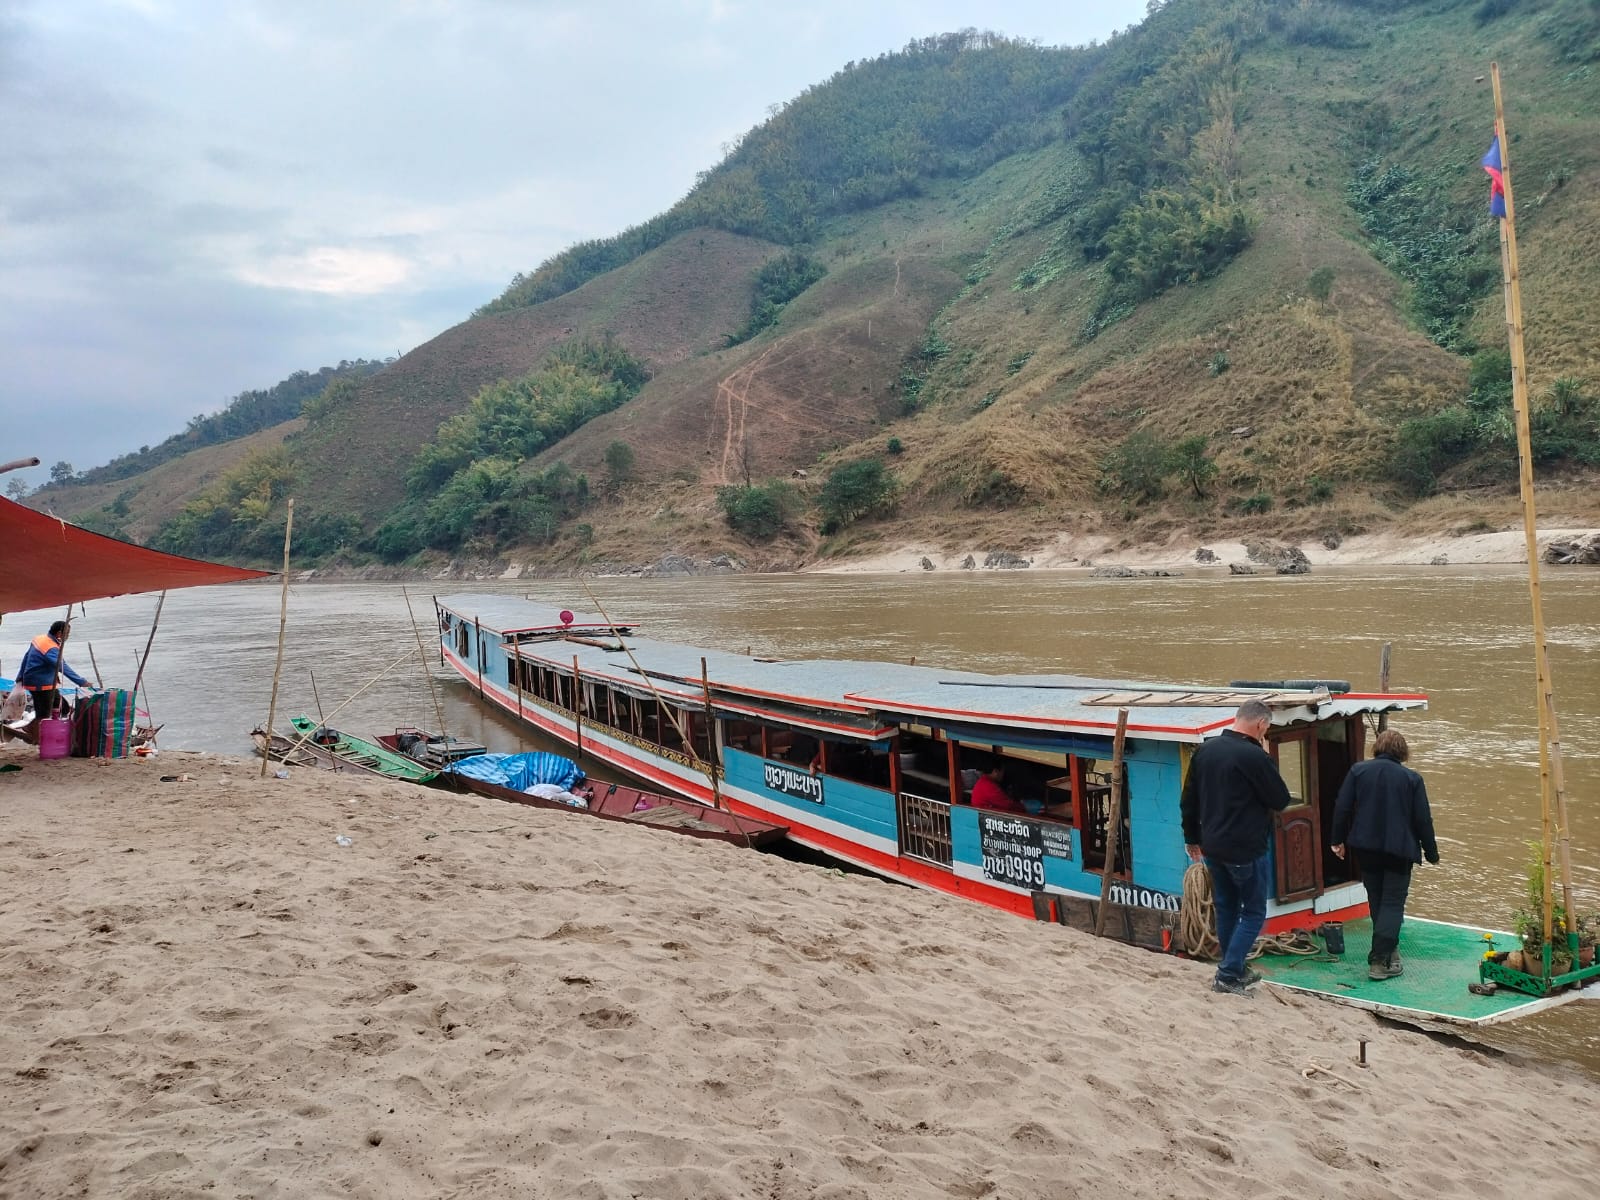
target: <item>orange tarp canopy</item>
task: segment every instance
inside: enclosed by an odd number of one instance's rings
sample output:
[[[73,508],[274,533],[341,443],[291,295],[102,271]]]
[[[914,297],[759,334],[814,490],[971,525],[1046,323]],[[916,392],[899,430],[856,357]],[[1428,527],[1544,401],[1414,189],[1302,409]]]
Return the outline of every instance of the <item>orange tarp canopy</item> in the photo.
[[[0,614],[66,605],[75,602],[127,594],[213,584],[263,577],[272,573],[235,567],[158,552],[98,534],[0,497]]]

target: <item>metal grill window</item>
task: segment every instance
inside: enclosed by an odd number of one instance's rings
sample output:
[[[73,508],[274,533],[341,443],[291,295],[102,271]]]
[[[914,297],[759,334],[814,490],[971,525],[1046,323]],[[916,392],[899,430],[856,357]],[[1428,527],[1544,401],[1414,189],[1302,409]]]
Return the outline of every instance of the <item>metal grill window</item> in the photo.
[[[904,855],[947,867],[952,863],[950,804],[941,801],[902,792],[899,798],[899,834],[901,850]]]

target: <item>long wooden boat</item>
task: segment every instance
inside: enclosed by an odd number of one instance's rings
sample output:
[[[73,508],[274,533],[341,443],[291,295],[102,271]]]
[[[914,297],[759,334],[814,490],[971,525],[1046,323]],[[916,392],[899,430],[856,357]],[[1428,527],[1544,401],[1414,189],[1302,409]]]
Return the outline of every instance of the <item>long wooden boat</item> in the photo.
[[[295,736],[279,748],[268,742],[268,750],[274,758],[282,756],[276,750],[309,754],[320,766],[327,766],[329,760],[340,765],[398,780],[421,784],[429,783],[438,772],[376,743],[327,727],[307,716],[296,716],[289,720]]]
[[[1428,923],[1453,974],[1434,991],[1460,993],[1449,1002],[1406,998],[1425,984],[1424,964],[1408,956],[1407,980],[1368,981],[1362,957],[1370,938],[1366,893],[1352,866],[1329,848],[1334,802],[1341,781],[1366,752],[1369,724],[1381,715],[1427,707],[1426,695],[1362,693],[1336,681],[1297,680],[1209,687],[1060,675],[1001,676],[880,662],[771,660],[640,638],[634,625],[495,594],[436,597],[441,656],[484,700],[549,735],[652,785],[744,815],[788,824],[791,840],[895,880],[968,898],[1026,917],[1094,930],[1107,871],[1107,934],[1153,948],[1178,949],[1186,869],[1179,798],[1193,749],[1229,726],[1240,703],[1259,698],[1273,713],[1269,747],[1294,801],[1274,822],[1268,934],[1343,923],[1346,957],[1319,982],[1312,957],[1255,964],[1272,980],[1396,1015],[1424,1013],[1447,1022],[1484,1023],[1531,1010],[1513,1001],[1467,995],[1488,932],[1407,919],[1408,934]],[[974,808],[969,795],[980,769],[996,760],[1007,768],[1007,789],[1030,810],[1022,814]],[[1128,709],[1119,836],[1110,838],[1113,743],[1119,707]]]

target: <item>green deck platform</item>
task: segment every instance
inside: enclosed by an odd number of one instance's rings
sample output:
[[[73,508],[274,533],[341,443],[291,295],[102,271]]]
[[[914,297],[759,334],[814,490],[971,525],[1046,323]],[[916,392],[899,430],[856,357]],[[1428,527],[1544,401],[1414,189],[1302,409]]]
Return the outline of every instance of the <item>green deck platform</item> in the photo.
[[[1312,993],[1391,1016],[1473,1026],[1509,1021],[1578,999],[1600,998],[1600,986],[1592,985],[1540,999],[1502,987],[1493,997],[1469,993],[1467,984],[1478,982],[1478,965],[1485,951],[1518,949],[1519,941],[1510,933],[1493,933],[1493,944],[1483,938],[1486,930],[1407,917],[1401,930],[1400,953],[1405,972],[1399,977],[1377,982],[1368,978],[1367,956],[1371,939],[1370,920],[1344,923],[1345,953],[1335,962],[1309,957],[1265,955],[1251,962],[1268,983]]]

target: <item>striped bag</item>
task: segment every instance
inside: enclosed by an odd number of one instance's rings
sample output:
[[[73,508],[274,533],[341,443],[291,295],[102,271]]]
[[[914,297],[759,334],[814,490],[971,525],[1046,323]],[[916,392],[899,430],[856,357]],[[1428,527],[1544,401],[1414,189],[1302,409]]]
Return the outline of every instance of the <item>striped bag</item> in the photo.
[[[124,757],[129,754],[137,718],[134,693],[128,690],[110,689],[80,703],[72,715],[71,754],[76,757]]]

